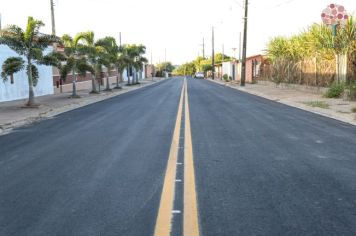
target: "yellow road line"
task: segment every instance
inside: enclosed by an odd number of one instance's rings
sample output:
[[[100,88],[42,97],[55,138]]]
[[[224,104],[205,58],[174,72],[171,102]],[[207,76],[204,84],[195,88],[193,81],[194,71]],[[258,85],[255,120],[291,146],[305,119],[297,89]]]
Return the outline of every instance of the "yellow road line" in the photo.
[[[186,236],[198,236],[199,234],[198,212],[197,203],[197,197],[195,183],[195,179],[194,164],[193,155],[192,142],[190,122],[189,105],[188,98],[188,91],[186,79],[184,80],[185,96],[185,121],[184,154],[184,198],[183,233]]]
[[[171,145],[170,150],[165,176],[164,183],[161,196],[159,210],[156,222],[154,236],[166,236],[170,235],[171,229],[172,213],[174,201],[175,189],[176,167],[177,166],[178,150],[180,132],[182,116],[182,111],[184,91],[185,82],[182,87],[177,115],[173,137]]]

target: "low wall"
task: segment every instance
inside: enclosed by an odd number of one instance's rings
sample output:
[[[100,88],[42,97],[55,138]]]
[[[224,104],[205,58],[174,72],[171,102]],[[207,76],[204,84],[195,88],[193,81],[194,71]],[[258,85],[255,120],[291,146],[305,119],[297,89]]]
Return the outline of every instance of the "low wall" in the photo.
[[[76,83],[76,87],[78,91],[83,90],[91,90],[92,86],[92,81],[90,80],[86,80],[88,81],[84,81],[78,82]],[[62,92],[65,93],[72,92],[72,83],[68,84],[66,84],[62,85]],[[114,77],[109,77],[109,83],[111,88],[113,88],[116,84],[116,76],[112,76]],[[105,89],[106,87],[106,78],[103,78],[103,85],[101,85],[101,90]],[[56,94],[60,93],[60,86],[58,89],[55,85],[54,89],[54,93]],[[97,82],[97,89],[99,88]]]

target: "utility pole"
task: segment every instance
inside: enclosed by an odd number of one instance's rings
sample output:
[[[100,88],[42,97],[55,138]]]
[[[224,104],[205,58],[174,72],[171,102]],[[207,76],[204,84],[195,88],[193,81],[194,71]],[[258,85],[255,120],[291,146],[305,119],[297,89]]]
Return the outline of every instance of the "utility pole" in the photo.
[[[203,39],[203,57],[205,60],[205,47],[204,36]]]
[[[240,63],[241,57],[241,32],[239,32],[239,58],[238,59]]]
[[[152,80],[153,82],[154,73],[154,69],[152,55],[152,50],[151,52],[151,56],[150,60],[151,64],[150,67]]]
[[[215,74],[215,65],[214,50],[214,27],[212,27],[212,80],[214,80]]]
[[[247,29],[248,5],[248,0],[245,0],[245,6],[244,25],[243,43],[242,63],[241,74],[241,86],[245,86],[246,74],[246,58],[247,40]]]
[[[0,12],[0,31],[2,28],[2,16]]]
[[[121,36],[121,32],[119,32],[119,42],[120,48],[122,45]]]
[[[54,9],[54,4],[53,0],[50,0],[51,10],[51,15],[52,31],[52,35],[54,36],[56,35],[55,24]]]
[[[222,44],[222,62],[224,62],[224,44]]]
[[[224,44],[222,44],[222,59],[221,66],[221,70],[220,79],[218,74],[218,79],[222,80],[222,76],[224,75],[223,70],[223,64],[225,59],[224,50]]]
[[[166,52],[166,47],[165,50],[165,78],[167,74],[167,65]]]

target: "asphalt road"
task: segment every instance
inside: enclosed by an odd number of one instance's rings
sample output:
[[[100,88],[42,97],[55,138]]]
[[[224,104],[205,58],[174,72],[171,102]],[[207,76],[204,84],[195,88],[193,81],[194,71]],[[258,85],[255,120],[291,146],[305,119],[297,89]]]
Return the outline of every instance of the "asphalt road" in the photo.
[[[127,93],[105,101],[62,114],[55,118],[17,130],[10,134],[0,137],[0,235],[14,235],[18,236],[39,235],[87,236],[92,235],[151,235],[154,230],[162,186],[178,105],[182,80],[168,80],[142,89]]]
[[[193,80],[188,85],[192,135],[194,152],[201,234],[206,235],[356,235],[356,127],[238,91],[209,81]]]
[[[356,235],[356,127],[244,93],[209,81],[188,79],[189,105],[200,235]],[[178,108],[183,79],[170,79],[142,89],[134,91],[60,115],[52,119],[18,129],[8,135],[0,136],[0,235],[150,235],[154,232]],[[182,200],[184,180],[182,169],[177,168],[177,177],[183,182],[176,184],[174,209],[182,210],[184,204]],[[173,218],[172,235],[182,235],[182,214],[176,214]],[[182,149],[179,149],[178,161],[184,165]],[[182,118],[182,128],[186,126]],[[179,145],[185,144],[181,139]]]

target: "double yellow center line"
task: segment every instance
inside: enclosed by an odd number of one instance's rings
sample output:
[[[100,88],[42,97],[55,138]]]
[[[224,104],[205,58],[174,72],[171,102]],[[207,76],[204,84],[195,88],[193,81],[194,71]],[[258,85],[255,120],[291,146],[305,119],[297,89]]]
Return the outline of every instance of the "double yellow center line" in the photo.
[[[186,79],[185,79],[182,87],[180,99],[175,126],[168,161],[161,197],[158,215],[157,217],[154,236],[166,236],[170,235],[172,224],[172,219],[175,191],[177,162],[178,156],[178,149],[181,127],[181,123],[183,111],[183,99],[184,101],[185,126],[184,139],[184,195],[183,199],[184,203],[183,216],[183,233],[187,236],[198,236],[199,234],[198,214],[197,205],[197,197],[195,183],[194,163],[193,156],[189,109],[187,85]]]

